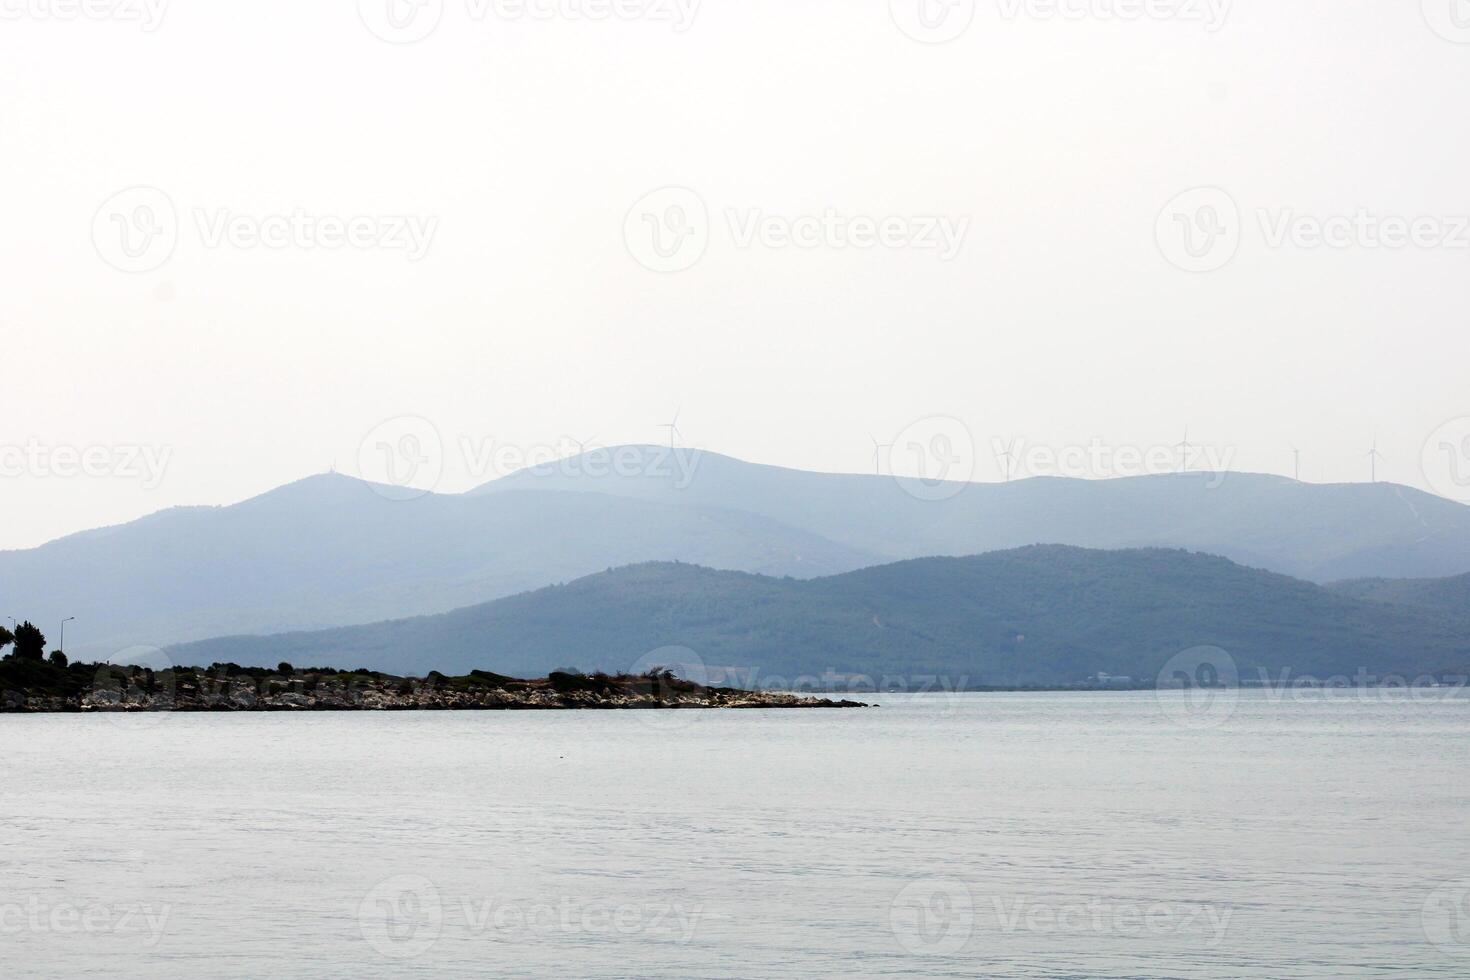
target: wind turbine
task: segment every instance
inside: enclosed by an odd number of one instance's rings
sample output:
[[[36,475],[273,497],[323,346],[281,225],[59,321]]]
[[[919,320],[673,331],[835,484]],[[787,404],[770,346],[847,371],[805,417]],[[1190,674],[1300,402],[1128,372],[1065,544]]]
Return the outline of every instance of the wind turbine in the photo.
[[[598,437],[595,435],[584,440],[579,440],[574,437],[569,437],[571,441],[578,446],[578,455],[583,456],[587,454],[586,446]]]
[[[1005,461],[1005,481],[1010,483],[1013,458],[1013,449],[1016,441],[1014,437],[1005,445],[1005,451],[999,455]]]
[[[1300,472],[1301,452],[1294,444],[1291,448],[1294,458],[1294,478],[1296,482],[1301,482]]]
[[[680,431],[677,426],[677,421],[682,409],[680,409],[675,415],[672,422],[658,426],[669,430],[669,443],[671,451],[675,448],[676,437],[681,435]]]
[[[870,433],[869,436],[874,448],[874,453],[875,475],[882,475],[881,463],[883,450],[888,449],[893,449],[892,444],[881,444],[875,435]]]
[[[1375,437],[1372,449],[1367,455],[1370,460],[1371,474],[1372,482],[1377,483],[1376,469],[1377,463],[1385,458],[1377,450],[1377,441]]]
[[[1189,432],[1188,426],[1186,427],[1183,441],[1174,448],[1181,448],[1182,471],[1187,473],[1189,470],[1189,452],[1191,445],[1188,438]]]

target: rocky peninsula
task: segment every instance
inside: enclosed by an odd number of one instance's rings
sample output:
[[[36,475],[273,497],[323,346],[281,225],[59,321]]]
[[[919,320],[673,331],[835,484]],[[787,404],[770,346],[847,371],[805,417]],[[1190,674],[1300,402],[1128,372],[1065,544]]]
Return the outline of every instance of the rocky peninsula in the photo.
[[[453,677],[434,672],[423,678],[401,677],[368,670],[340,671],[328,668],[296,669],[285,663],[273,670],[218,663],[208,668],[177,667],[156,671],[147,667],[104,664],[69,664],[11,657],[0,662],[0,712],[39,713],[50,712],[472,710],[865,708],[867,704],[846,700],[837,701],[778,692],[706,687],[665,671],[636,675],[553,673],[541,679],[518,679],[483,671]]]

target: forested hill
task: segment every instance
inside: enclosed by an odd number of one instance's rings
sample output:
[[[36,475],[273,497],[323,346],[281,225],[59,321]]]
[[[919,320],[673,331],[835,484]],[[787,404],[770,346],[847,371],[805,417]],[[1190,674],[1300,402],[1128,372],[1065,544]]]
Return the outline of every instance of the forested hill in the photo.
[[[532,676],[565,666],[616,671],[691,658],[697,663],[783,677],[832,671],[880,676],[937,675],[974,685],[1074,684],[1100,671],[1152,680],[1172,655],[1205,644],[1225,649],[1247,675],[1264,668],[1274,676],[1384,674],[1417,676],[1470,662],[1470,621],[1452,614],[1349,597],[1304,581],[1241,566],[1219,557],[1168,550],[1095,551],[1061,546],[1039,546],[972,557],[917,559],[804,582],[666,563],[633,566],[440,615],[329,630],[262,637],[230,637],[172,648],[176,662],[292,663],[412,672],[486,670]]]
[[[1470,615],[1470,574],[1444,578],[1416,579],[1356,579],[1335,583],[1330,587],[1338,593],[1352,597],[1431,608],[1455,615]]]

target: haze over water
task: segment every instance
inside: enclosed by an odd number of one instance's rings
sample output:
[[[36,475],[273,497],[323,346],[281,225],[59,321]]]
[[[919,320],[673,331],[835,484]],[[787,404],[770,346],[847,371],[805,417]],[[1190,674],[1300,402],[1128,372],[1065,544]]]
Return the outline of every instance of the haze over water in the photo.
[[[136,975],[200,978],[243,976],[843,976],[1206,977],[1464,976],[1470,972],[1470,829],[1462,819],[1470,788],[1459,754],[1470,733],[1470,699],[1447,692],[1277,695],[1244,691],[1232,712],[1192,715],[1150,693],[890,697],[872,711],[472,713],[0,717],[0,934],[7,977]]]

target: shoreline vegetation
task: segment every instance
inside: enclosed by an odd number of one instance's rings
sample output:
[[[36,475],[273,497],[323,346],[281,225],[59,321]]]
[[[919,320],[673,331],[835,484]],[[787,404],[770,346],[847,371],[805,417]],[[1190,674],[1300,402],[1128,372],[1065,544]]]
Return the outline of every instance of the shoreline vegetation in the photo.
[[[22,713],[444,710],[695,709],[852,708],[870,706],[851,700],[832,700],[778,692],[706,687],[661,669],[638,675],[585,674],[557,671],[542,679],[519,679],[478,670],[454,678],[434,671],[422,678],[397,676],[369,670],[340,671],[329,668],[297,669],[284,662],[274,670],[216,663],[209,668],[175,667],[157,671],[144,666],[101,664],[69,664],[63,659],[49,661],[11,656],[0,662],[0,713]]]

